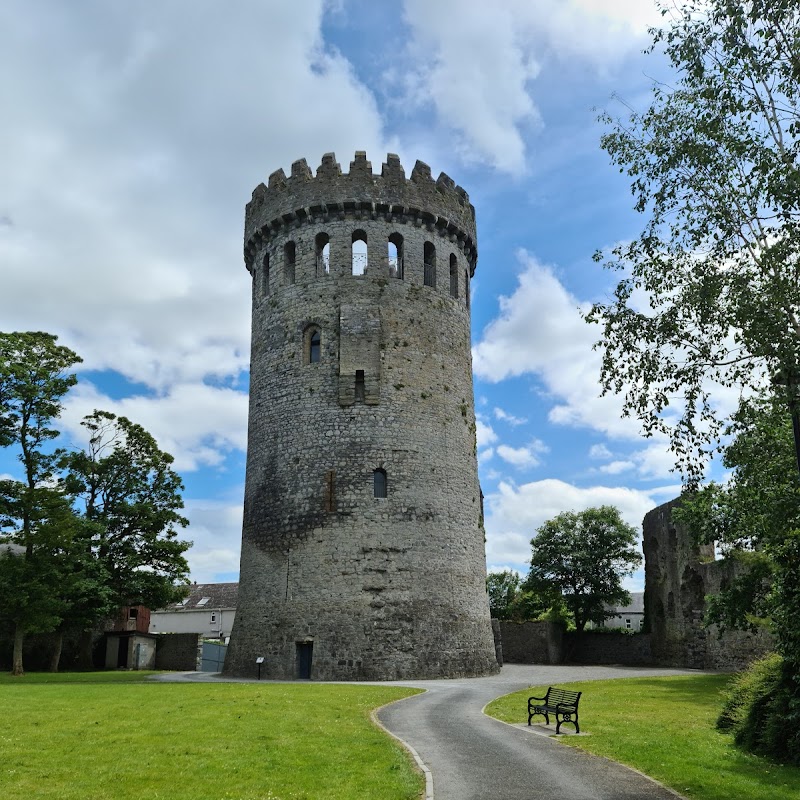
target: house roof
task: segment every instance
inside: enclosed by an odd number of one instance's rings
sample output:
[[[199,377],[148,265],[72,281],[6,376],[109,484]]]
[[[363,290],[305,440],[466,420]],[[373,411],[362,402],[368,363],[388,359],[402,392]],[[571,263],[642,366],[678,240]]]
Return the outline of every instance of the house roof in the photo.
[[[609,607],[609,610],[613,611],[617,614],[633,614],[635,613],[644,614],[644,592],[631,592],[631,603],[626,606]]]
[[[210,610],[219,609],[236,609],[237,605],[239,583],[235,582],[229,583],[192,584],[189,588],[190,592],[186,599],[170,605],[165,610],[172,612],[191,611],[206,609]]]

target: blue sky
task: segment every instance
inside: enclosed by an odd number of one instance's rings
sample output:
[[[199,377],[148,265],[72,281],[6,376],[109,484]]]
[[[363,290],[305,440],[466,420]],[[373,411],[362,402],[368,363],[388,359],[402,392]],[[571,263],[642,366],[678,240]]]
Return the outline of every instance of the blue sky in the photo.
[[[246,438],[250,285],[242,258],[243,212],[252,190],[273,171],[305,156],[313,170],[331,150],[346,171],[355,151],[366,150],[376,172],[389,151],[399,154],[408,174],[418,158],[466,188],[477,213],[479,258],[473,289],[473,358],[481,479],[486,500],[487,564],[526,571],[530,538],[541,523],[560,512],[610,502],[637,528],[647,510],[677,495],[680,484],[663,441],[641,439],[636,422],[620,419],[620,399],[598,397],[599,354],[591,350],[599,332],[582,322],[578,309],[609,294],[614,278],[592,262],[592,253],[635,236],[644,222],[633,211],[628,183],[600,149],[599,109],[625,114],[614,93],[636,108],[646,108],[652,79],[672,80],[663,58],[643,55],[647,26],[661,20],[650,0],[406,0],[394,3],[354,0],[127,3],[6,0],[0,8],[0,244],[2,330],[49,330],[85,358],[78,386],[68,398],[60,429],[77,445],[82,417],[97,407],[124,414],[152,431],[184,477],[192,578],[200,582],[237,579]],[[0,473],[16,471],[8,458],[0,461]],[[641,573],[628,586],[641,588]]]

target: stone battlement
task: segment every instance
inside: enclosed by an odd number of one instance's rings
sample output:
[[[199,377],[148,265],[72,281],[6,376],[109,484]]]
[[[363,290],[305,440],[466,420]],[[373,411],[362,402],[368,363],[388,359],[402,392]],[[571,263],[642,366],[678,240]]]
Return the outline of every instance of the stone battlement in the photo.
[[[260,246],[285,227],[298,227],[304,224],[324,224],[328,221],[348,218],[383,219],[405,224],[423,225],[459,243],[473,270],[477,259],[475,211],[465,190],[443,172],[435,181],[427,164],[417,161],[408,179],[397,155],[389,153],[380,174],[374,174],[364,151],[356,151],[349,173],[343,173],[334,153],[325,154],[314,176],[305,159],[294,161],[288,178],[282,168],[270,174],[268,185],[258,184],[246,208],[244,258],[249,269]]]

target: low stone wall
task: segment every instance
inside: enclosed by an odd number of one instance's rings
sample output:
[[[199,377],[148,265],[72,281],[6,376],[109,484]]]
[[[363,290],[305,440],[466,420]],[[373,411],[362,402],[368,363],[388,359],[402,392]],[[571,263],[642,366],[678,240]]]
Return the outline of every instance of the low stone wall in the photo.
[[[634,634],[607,632],[585,631],[581,633],[569,632],[564,635],[564,643],[565,657],[568,662],[583,664],[621,664],[629,666],[651,666],[654,662],[651,651],[651,637],[647,634],[638,633]]]
[[[558,624],[547,622],[527,622],[519,623],[507,621],[500,621],[502,656],[504,663],[545,664],[560,664],[563,657],[563,630]]]
[[[160,670],[191,671],[199,670],[202,653],[202,635],[195,633],[171,633],[169,634],[159,634],[158,639],[155,663],[155,668]]]

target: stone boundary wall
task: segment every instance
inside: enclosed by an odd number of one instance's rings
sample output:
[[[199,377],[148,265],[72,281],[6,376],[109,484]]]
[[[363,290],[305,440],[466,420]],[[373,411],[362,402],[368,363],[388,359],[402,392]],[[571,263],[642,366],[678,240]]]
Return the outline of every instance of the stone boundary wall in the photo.
[[[501,650],[504,663],[540,664],[555,664],[562,663],[563,655],[563,631],[559,625],[548,622],[521,622],[499,621],[501,636]]]
[[[566,660],[571,663],[590,664],[622,664],[628,666],[652,666],[654,663],[651,651],[651,635],[639,633],[633,634],[584,631],[583,633],[571,632],[564,634],[564,648]]]
[[[171,633],[158,635],[155,668],[161,670],[188,671],[199,671],[202,651],[202,635],[195,633]]]

